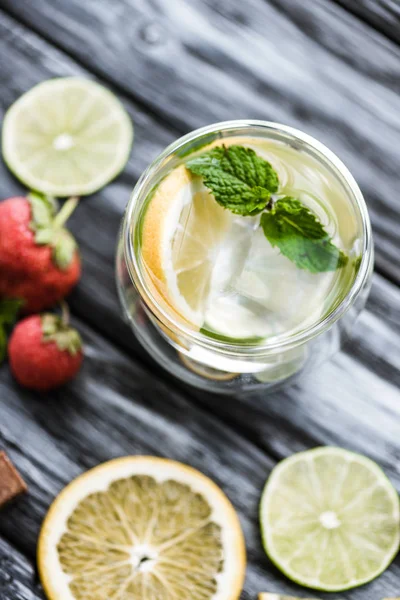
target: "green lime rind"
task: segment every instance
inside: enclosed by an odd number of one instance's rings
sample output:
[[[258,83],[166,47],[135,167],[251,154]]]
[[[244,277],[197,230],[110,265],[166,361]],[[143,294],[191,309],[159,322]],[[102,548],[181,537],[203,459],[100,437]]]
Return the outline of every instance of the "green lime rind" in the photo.
[[[2,130],[2,151],[4,160],[11,172],[30,189],[46,194],[60,197],[88,195],[100,189],[117,176],[125,167],[131,151],[134,133],[132,121],[118,98],[110,91],[92,80],[75,77],[49,79],[33,87],[12,104],[4,118]]]
[[[345,591],[368,583],[376,578],[386,570],[399,551],[400,539],[400,504],[397,492],[380,467],[373,461],[359,454],[335,447],[323,447],[299,453],[280,462],[273,470],[265,486],[261,497],[259,514],[262,540],[265,551],[272,563],[285,575],[291,580],[304,587],[327,592],[336,592]],[[269,522],[268,514],[274,494],[282,488],[283,474],[288,474],[290,468],[297,464],[297,473],[301,471],[300,463],[312,463],[315,471],[315,460],[320,459],[334,458],[347,464],[361,466],[374,482],[371,491],[376,489],[384,492],[386,501],[390,504],[390,511],[385,512],[383,516],[391,521],[390,534],[390,544],[388,550],[382,553],[382,558],[378,567],[374,568],[367,574],[358,578],[344,578],[342,583],[329,584],[314,576],[310,577],[303,576],[290,567],[284,557],[276,551],[273,541],[274,523]],[[348,560],[360,548],[345,546]],[[348,474],[345,474],[339,488],[340,496],[335,499],[343,498],[344,484]],[[350,497],[342,506],[348,508],[354,497]],[[321,513],[317,515],[312,512],[314,520],[320,519]],[[300,494],[297,498],[294,508],[297,511]],[[297,488],[303,494],[308,493],[303,486],[303,490]],[[367,495],[369,488],[361,488],[363,493],[367,490]],[[289,489],[286,481],[285,492]],[[330,509],[322,507],[323,512]],[[300,541],[306,541],[304,536]],[[349,567],[354,566],[354,560]],[[306,486],[305,479],[302,485]],[[368,513],[369,519],[373,517]],[[278,484],[281,478],[281,486]],[[335,569],[335,575],[339,571]],[[328,543],[327,548],[331,549]]]
[[[243,338],[237,338],[223,335],[216,332],[207,328],[208,327],[204,327],[200,329],[200,333],[206,336],[216,340],[228,343],[246,346],[258,345],[266,339],[258,336]]]

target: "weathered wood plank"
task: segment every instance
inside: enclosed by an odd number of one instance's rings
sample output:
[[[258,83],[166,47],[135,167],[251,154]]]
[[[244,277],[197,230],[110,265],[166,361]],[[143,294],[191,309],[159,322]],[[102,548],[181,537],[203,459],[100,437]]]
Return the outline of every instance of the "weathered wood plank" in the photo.
[[[116,302],[113,280],[114,250],[122,211],[135,181],[148,162],[160,151],[162,147],[174,138],[176,133],[167,126],[162,127],[151,117],[145,114],[139,106],[127,101],[125,103],[136,124],[136,140],[132,157],[123,176],[100,193],[84,200],[71,221],[71,227],[77,236],[83,251],[84,275],[82,282],[72,300],[74,309],[94,326],[100,326],[116,340],[116,336],[127,347],[132,347],[132,339],[120,318],[120,310]],[[60,52],[50,50],[48,45],[9,18],[4,15],[0,25],[0,57],[12,56],[12,60],[0,59],[0,71],[4,85],[0,101],[2,114],[13,100],[23,91],[38,81],[51,76],[86,72]],[[14,180],[2,163],[0,169],[0,198],[12,194],[18,193],[24,189]],[[395,235],[396,229],[396,221],[390,220],[391,226]]]
[[[43,598],[40,584],[38,583],[35,571],[29,561],[13,547],[0,537],[0,596],[1,600],[34,600]]]
[[[40,524],[54,495],[78,473],[107,459],[128,454],[146,454],[166,456],[187,462],[208,474],[222,486],[239,511],[249,550],[249,568],[244,598],[252,598],[266,585],[294,590],[268,564],[263,554],[258,533],[257,506],[263,483],[274,463],[263,452],[219,421],[191,403],[189,395],[185,396],[151,376],[149,372],[136,365],[103,339],[81,323],[76,323],[83,332],[86,344],[86,359],[83,371],[68,389],[51,394],[45,398],[22,390],[15,386],[5,364],[0,370],[0,439],[29,485],[29,495],[1,511],[0,532],[33,561]]]
[[[400,290],[395,286],[376,276],[367,310],[362,313],[355,327],[352,341],[330,361],[292,387],[264,396],[260,394],[240,398],[232,411],[232,400],[221,398],[217,403],[215,398],[204,395],[199,396],[199,402],[210,405],[219,416],[238,428],[242,423],[252,441],[278,459],[286,457],[289,449],[294,452],[322,444],[341,445],[370,456],[384,467],[398,487],[400,487],[399,443],[400,429]]]
[[[113,276],[114,245],[123,203],[119,201],[126,189],[126,198],[128,194],[126,180],[136,177],[135,156],[129,164],[127,172],[123,179],[110,186],[100,194],[84,201],[71,221],[72,227],[82,246],[85,271],[82,281],[72,298],[72,306],[77,313],[120,345],[129,350],[133,350],[137,356],[145,357],[135,343],[129,331],[122,323],[120,310],[114,289]],[[377,298],[374,309],[380,311],[376,332],[371,329],[369,339],[372,345],[379,336],[380,318],[385,319],[389,315],[386,298],[387,287],[380,293],[381,280],[377,278],[372,299]],[[0,178],[0,190],[5,194],[9,186],[13,187],[17,185],[4,169]],[[393,290],[393,301],[390,305],[393,311],[396,305],[397,295]],[[370,359],[370,367],[374,368],[374,361]],[[137,151],[138,160],[142,159],[141,153]],[[22,55],[19,60],[25,65]],[[145,136],[146,130],[139,134]],[[46,65],[51,64],[48,58]],[[398,317],[396,312],[393,321]],[[393,335],[396,330],[390,330]],[[357,387],[362,384],[357,381]],[[25,77],[24,70],[21,77]],[[397,344],[396,337],[393,344]],[[221,405],[216,403],[216,408]]]
[[[113,254],[119,219],[133,182],[145,165],[175,134],[175,127],[161,126],[157,119],[146,115],[138,104],[125,99],[127,108],[135,118],[137,139],[135,151],[124,176],[101,193],[84,201],[70,223],[81,244],[85,270],[84,278],[72,299],[72,306],[76,313],[120,346],[130,351],[129,357],[80,321],[76,322],[86,341],[86,359],[83,371],[71,385],[46,398],[21,390],[14,385],[6,365],[0,369],[0,444],[6,448],[30,486],[30,494],[4,510],[0,516],[0,533],[33,562],[37,535],[41,521],[52,498],[73,476],[103,460],[129,453],[159,454],[188,462],[210,475],[221,484],[239,510],[245,530],[249,554],[249,570],[243,599],[254,599],[257,592],[268,589],[301,595],[305,593],[280,576],[263,555],[258,533],[257,506],[262,485],[276,459],[295,451],[323,443],[338,444],[365,452],[382,463],[400,491],[399,454],[399,318],[400,292],[377,276],[368,311],[360,321],[353,344],[312,378],[274,396],[232,399],[210,397],[172,382],[166,384],[137,362],[140,352],[122,322],[113,282]],[[1,98],[2,110],[26,88],[47,76],[87,72],[6,16],[0,19],[0,73],[3,83]],[[383,577],[366,588],[345,595],[350,600],[368,600],[397,594],[400,577],[400,563],[399,558]],[[5,197],[22,189],[2,166],[0,172],[0,196]],[[42,597],[31,584],[20,598]],[[3,577],[17,573],[14,566],[7,565],[1,572]],[[190,103],[187,113],[192,120],[205,118],[204,110],[197,118]],[[215,106],[206,108],[217,119],[220,109],[217,100]],[[186,115],[182,104],[173,121],[183,128],[177,114]],[[239,97],[238,106],[244,109],[249,105]],[[23,574],[15,576],[17,581],[28,581]],[[18,564],[14,551],[10,548],[11,558]],[[120,35],[126,39],[128,27]]]
[[[366,195],[372,217],[377,245],[377,265],[381,271],[400,281],[400,243],[396,225],[400,219],[400,206],[397,200],[397,190],[400,149],[397,142],[400,131],[400,48],[339,6],[328,0],[315,0],[311,6],[292,0],[249,0],[244,7],[241,1],[189,0],[162,1],[105,0],[100,4],[94,0],[44,3],[34,3],[28,0],[3,0],[3,7],[67,51],[85,65],[112,81],[184,131],[215,121],[243,117],[263,118],[290,123],[315,135],[338,153],[354,173]]]
[[[400,41],[400,3],[396,0],[334,0],[339,4],[364,20],[376,29],[382,32],[398,44]]]
[[[138,366],[113,346],[81,323],[74,321],[83,333],[87,348],[84,370],[67,389],[43,397],[20,389],[12,381],[6,364],[0,370],[0,439],[29,485],[29,495],[3,510],[0,521],[0,533],[33,562],[40,524],[53,497],[71,479],[82,471],[110,458],[128,454],[150,454],[166,456],[189,463],[209,475],[222,486],[237,508],[245,531],[249,560],[246,584],[243,599],[253,599],[262,588],[297,594],[302,590],[284,579],[269,563],[262,551],[258,528],[257,506],[264,481],[274,464],[263,449],[230,428],[227,424],[194,406],[189,391],[182,393],[150,376],[150,372]],[[313,398],[324,405],[327,430],[332,422],[331,398],[314,392],[319,387],[316,383],[309,394],[305,388],[299,396],[287,394],[269,400],[263,399],[257,427],[253,420],[255,405],[230,403],[230,412],[236,414],[236,408],[247,427],[252,427],[255,442],[260,443],[260,436],[269,437],[274,451],[283,454],[319,443],[320,430],[316,431],[315,439],[307,438],[300,429],[304,405],[308,406],[308,419],[313,413]],[[400,558],[377,582],[366,588],[347,594],[349,600],[370,600],[395,592],[400,575]],[[392,444],[391,431],[385,431],[388,424],[385,419],[381,424],[381,437],[374,431],[374,447],[380,459],[386,454],[380,443],[386,439]],[[369,436],[370,430],[355,420],[356,430]],[[395,483],[400,490],[400,474],[389,469]],[[286,429],[283,419],[292,420],[292,429]],[[346,380],[340,390],[341,394],[351,384]],[[361,408],[365,419],[365,402],[353,409]],[[341,362],[331,373],[337,377]],[[294,423],[300,424],[296,433]],[[397,409],[390,407],[394,416]],[[282,438],[286,430],[287,439]]]
[[[85,200],[71,221],[72,227],[82,245],[85,270],[85,274],[77,292],[73,295],[73,307],[96,327],[100,327],[116,341],[123,344],[127,348],[131,347],[131,339],[121,321],[121,312],[118,305],[113,285],[113,266],[114,244],[117,233],[120,215],[125,198],[120,202],[126,188],[126,196],[128,196],[126,181],[135,178],[144,161],[142,152],[136,152],[141,163],[139,170],[135,165],[135,154],[129,165],[124,177],[93,198]],[[26,63],[25,56],[29,39],[23,38],[19,26],[12,31],[12,37],[4,40],[15,44],[21,53],[14,56],[18,69],[12,68],[7,73],[8,89],[15,80],[14,72],[20,73],[21,80],[25,80],[32,71],[31,66]],[[74,68],[72,63],[56,52],[53,59],[44,59],[40,40],[38,40],[40,50],[35,46],[38,53],[34,56],[40,70],[52,66],[50,73],[54,74],[55,65],[59,65],[59,60],[67,60],[63,70]],[[3,169],[0,179],[1,190],[5,196],[7,189],[18,190],[18,184],[11,179],[7,171]],[[139,133],[144,139],[140,141],[141,146],[150,139],[146,135],[146,127]],[[152,134],[160,136],[160,129],[150,122]],[[143,148],[147,151],[147,144]]]

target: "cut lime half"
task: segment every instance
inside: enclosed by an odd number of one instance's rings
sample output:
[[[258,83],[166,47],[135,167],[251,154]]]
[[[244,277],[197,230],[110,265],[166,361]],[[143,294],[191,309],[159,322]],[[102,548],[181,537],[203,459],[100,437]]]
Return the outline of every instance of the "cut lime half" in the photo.
[[[264,489],[260,507],[261,530],[265,549],[272,562],[289,578],[304,586],[325,591],[342,591],[367,583],[382,573],[389,565],[398,551],[400,538],[400,519],[398,494],[380,468],[372,461],[360,455],[338,448],[326,447],[297,454],[281,462],[273,471]]]
[[[87,195],[101,188],[116,176],[124,167],[128,159],[133,139],[133,129],[131,120],[119,100],[109,91],[102,86],[90,80],[72,77],[48,80],[34,87],[19,98],[5,114],[2,133],[2,149],[4,159],[13,174],[28,187],[53,196]]]

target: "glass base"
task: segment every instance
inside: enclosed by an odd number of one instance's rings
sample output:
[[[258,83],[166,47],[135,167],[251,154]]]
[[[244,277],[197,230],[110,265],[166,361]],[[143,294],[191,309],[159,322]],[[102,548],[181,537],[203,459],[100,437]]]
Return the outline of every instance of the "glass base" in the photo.
[[[355,320],[365,303],[370,285],[366,285],[354,304],[341,319],[333,324],[330,329],[303,344],[281,349],[263,356],[244,360],[241,356],[234,353],[222,356],[212,348],[208,349],[190,341],[177,332],[170,330],[155,318],[144,305],[129,275],[120,239],[117,251],[116,264],[116,275],[118,292],[125,318],[130,325],[138,341],[152,358],[169,373],[187,383],[201,389],[220,394],[238,395],[262,390],[267,393],[285,385],[293,383],[299,376],[316,368],[339,350],[350,334]]]
[[[129,319],[136,338],[148,354],[169,373],[187,383],[201,389],[216,393],[233,395],[244,392],[254,392],[260,390],[273,390],[300,375],[306,362],[304,355],[288,363],[269,365],[265,370],[254,373],[234,373],[221,370],[195,360],[182,351],[176,349],[170,342],[165,339],[165,335],[159,331],[157,326],[150,320],[142,306],[139,306],[134,319]]]

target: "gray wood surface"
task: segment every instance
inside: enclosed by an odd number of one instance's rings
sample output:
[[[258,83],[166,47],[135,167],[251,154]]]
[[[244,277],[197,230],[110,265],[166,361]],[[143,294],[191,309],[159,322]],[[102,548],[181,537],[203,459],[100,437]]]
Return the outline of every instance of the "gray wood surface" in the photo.
[[[34,2],[27,0],[2,0],[3,7],[63,49],[95,73],[106,78],[155,112],[182,133],[214,121],[251,116],[295,125],[318,137],[339,155],[354,173],[366,196],[371,213],[377,245],[377,268],[400,281],[400,243],[396,228],[400,218],[400,204],[397,200],[398,172],[400,167],[399,124],[400,100],[400,47],[330,0],[314,0],[310,3],[296,0],[193,0],[118,0],[107,0]]]
[[[379,462],[400,491],[400,204],[398,199],[400,156],[400,49],[374,16],[378,6],[391,7],[390,2],[361,1],[363,20],[349,1],[314,0],[312,4],[286,0],[184,0],[86,0],[51,1],[0,0],[0,120],[10,103],[33,84],[50,77],[74,74],[96,76],[119,95],[136,124],[134,152],[123,175],[105,189],[83,201],[70,223],[82,249],[84,277],[70,299],[74,318],[86,342],[86,357],[83,371],[69,386],[45,397],[22,390],[13,383],[7,365],[0,366],[0,447],[5,448],[29,484],[30,493],[0,512],[0,600],[27,600],[44,597],[35,575],[35,548],[40,524],[53,497],[72,478],[88,468],[117,455],[145,453],[166,456],[187,462],[209,475],[222,486],[238,510],[245,531],[249,562],[243,600],[254,599],[261,590],[306,595],[305,591],[286,580],[272,567],[261,549],[256,510],[263,484],[275,462],[294,452],[322,444],[333,444],[361,451]],[[221,398],[190,389],[157,368],[138,346],[122,320],[114,286],[114,248],[120,219],[130,191],[142,170],[169,142],[192,128],[219,120],[240,117],[268,118],[296,125],[315,135],[338,153],[353,171],[366,194],[375,233],[378,268],[367,309],[357,323],[352,343],[316,373],[290,388],[267,397],[260,394],[241,398]],[[373,600],[400,594],[400,558],[380,579],[365,587],[336,597],[352,600]],[[24,190],[0,163],[0,199]]]
[[[398,44],[400,41],[400,3],[396,0],[335,0],[346,9],[350,11],[378,30],[382,32]]]

